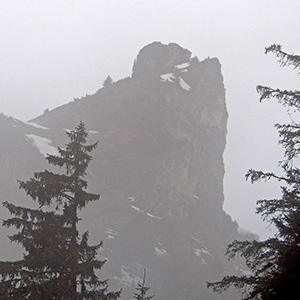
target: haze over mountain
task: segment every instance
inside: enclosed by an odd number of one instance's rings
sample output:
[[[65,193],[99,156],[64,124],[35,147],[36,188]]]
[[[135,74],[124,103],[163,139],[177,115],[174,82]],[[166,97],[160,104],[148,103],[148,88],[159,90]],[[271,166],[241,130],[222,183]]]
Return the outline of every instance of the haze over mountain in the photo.
[[[0,114],[0,136],[2,140],[0,151],[0,184],[2,199],[27,206],[32,204],[18,189],[16,179],[29,179],[33,172],[48,168],[45,159],[46,153],[55,154],[57,145],[63,147],[67,140],[65,133],[83,120],[90,133],[90,141],[99,141],[99,147],[94,153],[87,178],[90,190],[102,194],[99,203],[91,204],[82,214],[82,228],[88,228],[93,241],[104,240],[104,247],[101,253],[108,261],[104,268],[103,276],[109,278],[112,288],[124,287],[122,299],[130,299],[134,288],[143,275],[143,269],[147,268],[147,282],[157,299],[221,299],[218,295],[206,290],[206,281],[218,280],[227,273],[244,272],[245,267],[237,261],[228,262],[225,255],[227,244],[235,239],[247,237],[223,210],[223,184],[224,170],[223,153],[225,149],[228,117],[225,100],[225,91],[220,63],[217,58],[208,58],[201,62],[187,50],[174,43],[166,45],[155,42],[142,48],[134,63],[131,76],[100,88],[95,94],[81,98],[52,110],[26,123]],[[17,247],[12,248],[5,237],[9,231],[1,229],[1,259],[9,259],[20,253]],[[223,294],[222,299],[239,299],[237,294]],[[7,217],[7,212],[1,210],[1,219]]]

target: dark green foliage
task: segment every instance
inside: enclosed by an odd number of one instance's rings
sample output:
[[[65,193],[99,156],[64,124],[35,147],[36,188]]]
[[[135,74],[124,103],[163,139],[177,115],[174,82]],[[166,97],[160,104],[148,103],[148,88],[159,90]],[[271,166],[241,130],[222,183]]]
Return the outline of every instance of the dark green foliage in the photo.
[[[46,170],[35,174],[29,181],[19,181],[20,187],[38,204],[38,208],[32,209],[18,206],[4,201],[4,206],[13,217],[3,221],[3,226],[16,228],[18,232],[9,237],[12,242],[19,243],[24,249],[23,259],[15,262],[0,262],[0,299],[30,299],[34,300],[41,299],[104,299],[111,300],[119,298],[120,292],[112,293],[107,292],[108,284],[107,280],[100,281],[95,272],[101,268],[105,262],[97,260],[97,253],[102,244],[92,246],[88,245],[88,232],[84,232],[80,237],[77,227],[79,220],[78,212],[82,209],[91,201],[99,200],[100,196],[86,192],[88,184],[83,178],[86,174],[87,167],[92,158],[89,153],[97,147],[97,143],[86,145],[87,132],[82,121],[74,130],[67,133],[70,140],[65,149],[58,148],[59,156],[48,155],[47,159],[50,164],[64,168],[64,174],[56,174]]]
[[[142,283],[138,283],[138,287],[136,288],[137,292],[135,293],[134,294],[134,299],[141,300],[149,300],[153,298],[155,296],[146,296],[147,293],[150,288],[151,287],[146,287],[145,284],[146,273],[146,269],[144,269],[144,275]]]
[[[108,75],[103,84],[103,87],[107,87],[111,86],[113,82],[112,78]]]
[[[218,292],[223,292],[232,286],[243,291],[243,299],[260,299],[264,300],[283,299],[299,299],[298,293],[300,278],[300,170],[295,162],[299,158],[300,152],[300,124],[276,124],[280,138],[279,143],[282,144],[285,150],[285,158],[280,163],[283,175],[277,175],[273,173],[253,170],[249,170],[245,177],[253,183],[262,180],[267,180],[274,179],[282,183],[281,188],[282,195],[280,199],[259,200],[257,203],[257,213],[261,215],[264,220],[275,225],[277,233],[274,237],[264,241],[235,241],[228,246],[227,254],[230,259],[238,255],[244,257],[247,265],[252,272],[252,276],[226,276],[220,282],[208,283],[209,287]],[[257,90],[260,94],[260,101],[274,97],[283,105],[293,109],[297,112],[300,108],[300,95],[299,91],[284,91],[267,87],[258,86]],[[266,53],[273,52],[279,59],[279,63],[283,66],[292,66],[296,69],[300,69],[300,56],[288,54],[282,51],[281,46],[275,45],[266,48]]]

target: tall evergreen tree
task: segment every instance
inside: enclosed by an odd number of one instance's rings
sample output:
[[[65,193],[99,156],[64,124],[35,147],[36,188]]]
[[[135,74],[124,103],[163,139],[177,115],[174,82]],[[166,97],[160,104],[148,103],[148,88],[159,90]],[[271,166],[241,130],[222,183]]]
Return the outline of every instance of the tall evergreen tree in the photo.
[[[137,292],[135,293],[134,294],[134,299],[139,300],[149,300],[153,298],[155,296],[146,296],[147,293],[150,288],[145,285],[146,277],[146,269],[144,269],[144,274],[142,283],[138,283],[138,287],[136,288]]]
[[[92,246],[88,245],[88,230],[80,236],[78,230],[78,224],[80,220],[78,213],[90,202],[99,200],[100,196],[86,191],[88,185],[84,178],[89,164],[92,158],[89,153],[97,147],[97,143],[86,145],[88,134],[84,124],[81,122],[75,129],[67,133],[70,140],[64,149],[58,147],[59,155],[47,155],[48,164],[60,167],[64,170],[59,174],[46,170],[35,174],[29,181],[19,181],[20,188],[24,190],[34,201],[39,207],[35,209],[27,208],[4,202],[4,206],[13,217],[2,222],[5,227],[14,227],[19,231],[10,237],[11,241],[21,244],[24,249],[23,259],[13,262],[0,262],[0,298],[9,300],[28,299],[36,300],[57,299],[71,300],[84,299],[100,299],[111,300],[116,299],[120,296],[120,292],[108,292],[108,280],[101,281],[95,273],[106,263],[97,259],[97,253],[102,243]]]
[[[279,132],[280,139],[278,143],[282,144],[285,150],[285,159],[280,163],[283,171],[283,175],[278,175],[271,172],[264,172],[251,169],[245,176],[253,183],[262,180],[267,180],[274,179],[282,183],[281,187],[282,195],[280,199],[260,200],[257,203],[257,213],[262,215],[263,219],[275,225],[277,232],[275,236],[264,241],[235,241],[228,246],[227,255],[231,258],[240,255],[245,258],[246,263],[252,272],[251,276],[226,276],[220,282],[208,283],[208,287],[212,288],[214,291],[223,292],[232,286],[243,290],[243,299],[250,299],[275,300],[284,299],[299,299],[300,267],[300,170],[295,162],[300,157],[300,124],[295,123],[291,124],[275,125]],[[282,90],[258,85],[257,90],[260,95],[260,101],[267,99],[274,98],[278,100],[280,104],[289,108],[293,108],[298,113],[300,109],[300,92],[295,90],[293,91]],[[277,56],[281,66],[292,66],[296,69],[300,70],[300,56],[283,52],[281,46],[277,45],[273,45],[265,49],[267,53],[272,52]]]

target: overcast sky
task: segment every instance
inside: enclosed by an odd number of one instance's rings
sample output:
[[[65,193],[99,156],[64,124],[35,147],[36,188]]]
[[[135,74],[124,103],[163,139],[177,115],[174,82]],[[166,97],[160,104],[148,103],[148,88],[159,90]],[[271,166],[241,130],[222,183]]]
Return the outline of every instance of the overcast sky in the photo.
[[[224,155],[226,171],[225,180],[225,200],[224,209],[244,228],[260,233],[263,239],[270,233],[266,227],[254,213],[256,200],[275,196],[279,193],[276,185],[263,183],[252,185],[245,181],[244,175],[249,168],[278,171],[277,161],[281,159],[282,149],[277,144],[278,137],[273,123],[290,121],[290,117],[278,104],[268,103],[260,104],[254,88],[259,84],[290,89],[300,89],[297,73],[291,69],[280,68],[273,55],[264,55],[264,48],[274,43],[282,44],[285,50],[291,53],[300,53],[300,41],[299,37],[300,25],[300,4],[298,0],[150,0],[0,0],[0,112],[24,120],[28,120],[41,114],[47,108],[51,109],[85,95],[95,93],[101,86],[107,75],[111,76],[114,81],[131,75],[133,62],[139,50],[144,46],[155,41],[166,43],[175,42],[188,49],[201,60],[207,57],[216,57],[221,61],[226,91],[227,108],[229,113],[227,147]]]

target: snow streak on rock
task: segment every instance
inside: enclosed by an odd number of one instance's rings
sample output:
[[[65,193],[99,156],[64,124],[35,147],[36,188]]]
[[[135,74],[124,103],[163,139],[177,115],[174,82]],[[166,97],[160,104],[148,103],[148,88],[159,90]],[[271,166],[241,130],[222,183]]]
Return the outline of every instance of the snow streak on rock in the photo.
[[[186,62],[175,66],[176,69],[183,70],[189,67],[190,66],[190,62]]]
[[[32,134],[26,134],[26,136],[31,144],[39,150],[39,151],[43,156],[47,157],[48,154],[53,155],[57,155],[59,154],[56,148],[50,145],[52,142],[52,140],[42,137]]]
[[[179,76],[179,81],[181,88],[187,91],[190,91],[191,89],[191,87],[180,77]]]
[[[49,128],[42,126],[33,122],[23,122],[24,124],[32,126],[39,129],[48,130]]]
[[[161,219],[161,217],[153,215],[149,213],[147,213],[147,216],[152,217],[150,218]]]
[[[175,76],[171,73],[166,73],[168,74],[164,74],[159,77],[161,77],[161,81],[166,82],[174,82]]]
[[[116,235],[117,237],[117,232],[115,230],[108,228],[106,228],[105,233],[106,233],[108,238],[111,239],[115,239]]]
[[[20,123],[34,127],[39,129],[48,130],[49,128],[42,126],[33,122],[27,122],[19,120],[13,117],[8,117],[11,119],[16,123]]]
[[[130,206],[135,210],[140,213],[143,213],[144,211],[137,207],[133,205]]]
[[[161,248],[156,247],[154,248],[157,255],[159,256],[163,256],[167,255],[167,254],[166,250],[165,250]]]
[[[121,267],[121,271],[122,277],[120,278],[115,276],[114,279],[118,281],[124,286],[132,286],[132,285],[136,286],[142,281],[140,277],[136,276],[128,271],[129,268],[125,267],[127,266],[122,265]]]

